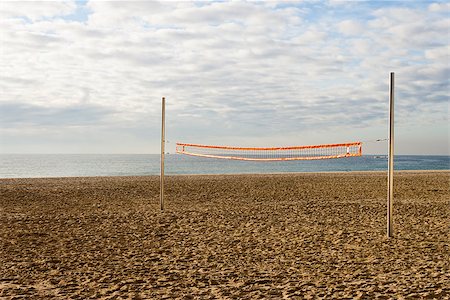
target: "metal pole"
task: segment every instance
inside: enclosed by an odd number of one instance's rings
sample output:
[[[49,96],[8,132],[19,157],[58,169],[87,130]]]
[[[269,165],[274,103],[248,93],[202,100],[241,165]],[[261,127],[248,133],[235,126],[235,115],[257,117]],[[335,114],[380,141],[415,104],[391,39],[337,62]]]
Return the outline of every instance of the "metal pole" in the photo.
[[[165,142],[165,97],[163,97],[162,100],[162,116],[161,137],[161,152],[160,181],[160,208],[162,212],[164,209],[164,162]]]
[[[393,206],[393,199],[394,195],[393,190],[394,163],[394,72],[390,72],[390,85],[389,108],[389,143],[388,166],[388,186],[387,209],[387,236],[392,238],[393,234],[393,222],[392,218]]]

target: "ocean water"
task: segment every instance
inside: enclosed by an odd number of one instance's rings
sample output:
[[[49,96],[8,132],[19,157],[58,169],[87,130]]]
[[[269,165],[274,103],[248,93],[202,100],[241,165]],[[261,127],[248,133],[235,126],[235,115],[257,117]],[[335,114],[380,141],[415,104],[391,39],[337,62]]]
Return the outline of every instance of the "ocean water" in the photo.
[[[0,154],[0,178],[64,177],[101,176],[130,176],[159,175],[160,169],[160,156],[156,154],[128,155],[118,155],[106,154],[102,155],[80,154],[37,154],[33,155],[23,154]],[[312,172],[339,171],[374,171],[387,170],[387,156],[365,155],[361,157],[308,161],[253,162],[215,159],[194,157],[175,154],[166,155],[165,170],[165,175],[194,174],[225,174],[258,173]],[[394,157],[394,165],[396,170],[450,170],[450,156],[420,156],[398,155]]]

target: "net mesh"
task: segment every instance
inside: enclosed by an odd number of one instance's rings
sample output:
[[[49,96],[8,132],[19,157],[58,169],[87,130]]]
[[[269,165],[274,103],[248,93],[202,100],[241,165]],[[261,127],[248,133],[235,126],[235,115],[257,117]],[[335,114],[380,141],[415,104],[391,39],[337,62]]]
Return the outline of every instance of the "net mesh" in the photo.
[[[329,159],[362,156],[362,142],[352,142],[352,143],[332,144],[308,146],[281,147],[263,148],[238,147],[218,146],[178,143],[176,145],[176,152],[180,154],[203,157],[223,159],[243,160],[252,161],[277,161],[300,160],[308,160]]]

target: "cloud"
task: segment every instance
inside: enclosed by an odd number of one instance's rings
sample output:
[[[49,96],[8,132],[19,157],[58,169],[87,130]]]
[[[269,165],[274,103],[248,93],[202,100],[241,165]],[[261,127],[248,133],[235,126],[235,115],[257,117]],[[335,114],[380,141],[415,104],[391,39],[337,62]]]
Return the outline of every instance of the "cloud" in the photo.
[[[448,45],[440,47],[435,47],[428,50],[425,50],[425,58],[429,59],[430,60],[436,60],[438,61],[447,60],[449,59],[450,51],[450,46]]]
[[[31,21],[39,20],[45,18],[50,18],[56,16],[67,15],[72,13],[76,8],[75,1],[2,1],[2,4],[0,6],[0,18],[25,18]]]
[[[437,12],[448,13],[450,10],[450,3],[445,3],[446,2],[442,3],[432,3],[428,6],[428,10],[431,12]]]
[[[364,31],[363,25],[360,22],[352,20],[346,20],[339,23],[338,26],[339,31],[346,35],[359,35],[363,33]]]
[[[0,27],[0,69],[0,105],[3,126],[24,134],[38,125],[48,129],[78,126],[123,128],[129,135],[142,134],[142,128],[159,133],[160,98],[167,96],[167,120],[174,139],[197,138],[191,142],[209,143],[222,135],[223,139],[254,142],[271,144],[275,141],[287,144],[296,135],[308,136],[306,143],[327,142],[323,135],[331,131],[343,133],[330,137],[330,142],[339,142],[338,138],[363,135],[364,131],[384,137],[387,106],[388,73],[396,71],[399,109],[398,126],[411,126],[418,117],[429,123],[439,120],[441,128],[448,118],[448,19],[445,3],[424,4],[374,3],[325,3],[310,1],[296,3],[234,2],[174,2],[134,1],[128,2],[90,1],[85,4],[81,2],[63,2],[8,4],[3,9]],[[78,19],[74,17],[81,11],[86,13]],[[137,144],[130,144],[131,151]],[[156,152],[157,144],[151,147]]]
[[[113,109],[98,106],[96,105],[83,105],[64,107],[45,107],[23,103],[9,102],[0,102],[0,125],[5,129],[18,126],[43,127],[54,127],[63,128],[69,126],[75,126],[79,127],[100,124],[107,120],[111,121],[111,117],[114,113]]]

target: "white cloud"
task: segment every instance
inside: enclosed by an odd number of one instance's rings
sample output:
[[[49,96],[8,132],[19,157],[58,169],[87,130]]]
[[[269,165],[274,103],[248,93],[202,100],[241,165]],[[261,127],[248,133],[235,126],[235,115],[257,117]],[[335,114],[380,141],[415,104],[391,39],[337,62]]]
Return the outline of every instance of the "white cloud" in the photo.
[[[434,60],[443,61],[447,60],[447,62],[449,62],[450,48],[449,44],[445,46],[432,48],[428,50],[425,50],[425,56],[427,59]]]
[[[363,33],[364,31],[363,25],[360,22],[352,20],[346,20],[344,21],[343,21],[338,24],[338,28],[340,31],[341,32],[346,35],[359,35]]]
[[[333,6],[348,6],[353,4],[353,1],[343,0],[328,0],[328,5]]]
[[[291,137],[299,135],[309,138],[300,144],[324,143],[372,137],[361,136],[364,130],[385,137],[385,126],[388,73],[392,70],[397,71],[399,100],[399,126],[410,126],[418,116],[430,123],[436,120],[445,124],[445,107],[448,94],[448,18],[444,18],[432,4],[422,9],[411,7],[366,8],[365,3],[353,4],[358,7],[358,14],[352,14],[352,5],[335,6],[337,11],[327,11],[328,6],[315,1],[298,4],[247,2],[114,2],[90,1],[85,9],[90,12],[86,21],[61,18],[77,10],[72,2],[44,4],[48,8],[35,10],[9,5],[0,22],[0,39],[4,47],[0,47],[0,102],[11,111],[24,111],[30,120],[26,122],[12,121],[0,131],[0,135],[9,136],[30,132],[38,127],[49,132],[72,132],[77,125],[77,132],[103,131],[107,128],[121,128],[133,136],[144,130],[159,133],[160,97],[167,96],[168,132],[175,139],[206,143],[218,138],[223,141],[245,140],[263,145],[282,141],[284,145],[299,143]],[[157,139],[154,144],[130,144],[130,152],[149,151],[157,151]],[[55,120],[66,116],[71,122],[60,122],[59,126],[49,121],[53,113]],[[33,107],[39,115],[29,113]],[[341,16],[338,9],[343,9],[345,13]]]
[[[448,3],[433,3],[428,6],[428,10],[432,12],[439,12],[448,13],[450,10],[450,3],[446,2]]]
[[[2,1],[0,7],[0,18],[4,19],[7,18],[27,18],[32,21],[35,21],[44,18],[48,18],[56,16],[67,15],[73,13],[76,7],[75,1]]]

